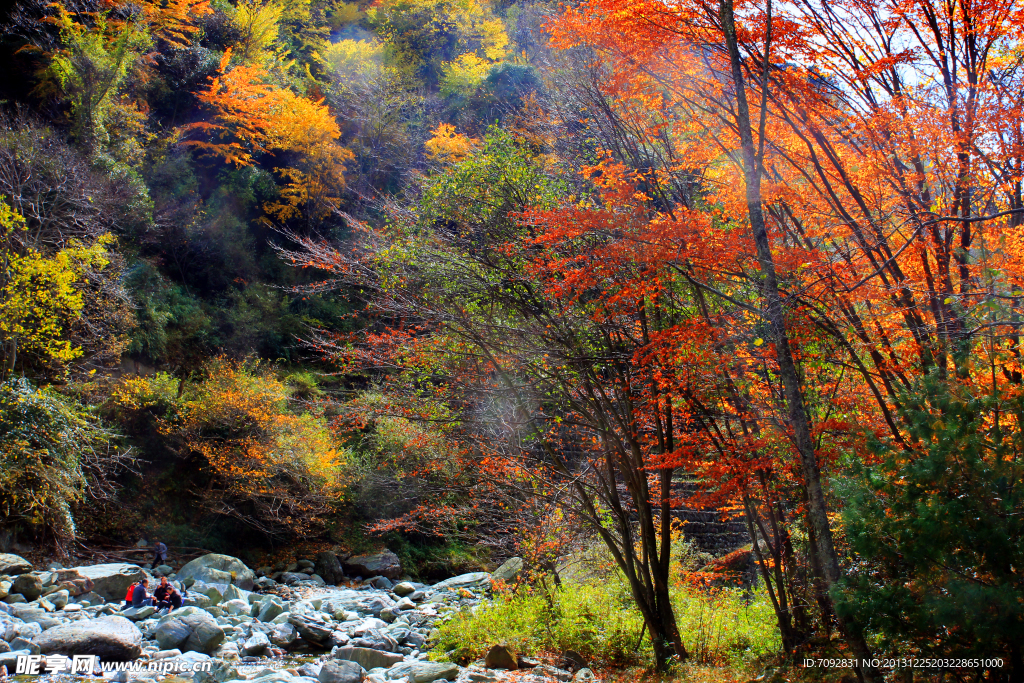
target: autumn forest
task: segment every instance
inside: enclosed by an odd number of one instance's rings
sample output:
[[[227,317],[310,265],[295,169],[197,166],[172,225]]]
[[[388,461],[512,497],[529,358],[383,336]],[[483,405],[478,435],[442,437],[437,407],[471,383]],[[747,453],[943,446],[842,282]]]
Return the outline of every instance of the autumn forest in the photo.
[[[497,641],[526,656],[578,652],[605,681],[1024,681],[1024,4],[1010,0],[212,0],[28,0],[10,5],[0,27],[0,551],[61,558],[150,537],[173,547],[231,553],[256,564],[329,547],[358,553],[389,547],[417,580],[494,568],[512,556],[525,560],[517,582],[494,584],[489,608],[462,611],[436,639],[433,657],[472,660]]]

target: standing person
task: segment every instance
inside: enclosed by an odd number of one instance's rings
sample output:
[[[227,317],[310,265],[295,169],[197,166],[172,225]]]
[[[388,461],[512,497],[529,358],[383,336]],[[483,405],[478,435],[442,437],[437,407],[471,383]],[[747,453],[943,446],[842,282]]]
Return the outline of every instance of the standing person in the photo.
[[[153,598],[149,596],[147,589],[149,582],[148,578],[143,578],[136,586],[132,595],[132,606],[135,607],[149,606],[154,604]]]
[[[162,541],[158,541],[154,547],[154,558],[151,566],[154,569],[160,565],[165,563],[166,561],[167,546]]]

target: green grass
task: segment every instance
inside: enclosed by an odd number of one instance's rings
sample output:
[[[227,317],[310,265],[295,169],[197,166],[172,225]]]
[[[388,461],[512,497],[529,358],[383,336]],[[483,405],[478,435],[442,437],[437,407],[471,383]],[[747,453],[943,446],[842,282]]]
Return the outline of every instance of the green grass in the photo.
[[[649,666],[653,664],[651,644],[645,632],[642,641],[643,621],[622,578],[613,573],[604,577],[568,583],[557,589],[533,588],[496,596],[493,602],[478,607],[475,611],[463,610],[440,627],[440,637],[433,654],[437,657],[469,662],[482,656],[491,645],[502,644],[517,654],[533,656],[547,652],[558,653],[571,649],[599,666]],[[755,661],[778,652],[781,644],[773,610],[764,593],[755,591],[745,598],[740,588],[699,589],[687,586],[679,582],[673,595],[673,604],[683,641],[693,661],[706,664],[739,665]]]
[[[677,587],[672,596],[673,607],[685,646],[694,662],[706,664],[736,664],[754,661],[772,656],[781,650],[782,644],[775,613],[763,587],[746,594],[739,588],[720,588],[702,589],[685,586]]]

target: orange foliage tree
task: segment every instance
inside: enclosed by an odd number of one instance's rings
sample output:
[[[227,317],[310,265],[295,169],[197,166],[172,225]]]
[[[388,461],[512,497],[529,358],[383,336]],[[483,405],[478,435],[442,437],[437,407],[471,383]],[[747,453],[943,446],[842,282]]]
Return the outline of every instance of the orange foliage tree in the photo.
[[[836,623],[859,662],[871,655],[859,623],[834,608],[844,569],[834,530],[828,475],[846,458],[868,458],[868,441],[887,438],[914,457],[914,444],[897,416],[904,396],[929,376],[979,392],[1015,395],[1021,386],[1019,324],[1021,253],[1021,9],[1011,2],[969,3],[822,1],[791,4],[589,0],[565,11],[549,25],[557,47],[592,54],[589,82],[575,85],[572,96],[597,106],[563,110],[594,130],[608,151],[582,165],[582,180],[565,173],[578,159],[551,168],[483,145],[428,185],[418,216],[403,215],[386,231],[368,231],[364,253],[351,253],[306,240],[294,260],[365,288],[387,331],[329,349],[370,366],[407,369],[458,407],[468,427],[491,435],[480,456],[544,482],[536,491],[571,490],[575,512],[603,537],[632,586],[659,658],[686,655],[667,602],[667,568],[673,481],[680,472],[700,480],[703,501],[742,507],[788,651]],[[860,675],[877,680],[879,673],[864,665]]]
[[[259,365],[216,359],[207,366],[200,381],[186,385],[180,393],[178,381],[167,375],[126,379],[114,394],[121,410],[152,410],[158,413],[157,430],[179,444],[182,454],[194,459],[204,487],[198,493],[200,504],[211,513],[231,517],[273,539],[307,533],[316,528],[333,504],[340,502],[344,497],[346,454],[321,416],[290,410],[288,387]]]
[[[903,395],[928,374],[981,391],[1016,392],[1021,379],[1015,318],[1021,265],[1017,227],[1020,223],[1020,8],[1012,3],[838,2],[710,4],[593,0],[566,12],[550,26],[558,46],[595,49],[609,75],[603,88],[621,118],[655,149],[673,148],[686,167],[701,169],[704,188],[700,211],[716,223],[674,243],[673,265],[724,306],[730,303],[737,283],[755,283],[760,297],[752,318],[763,322],[782,386],[783,426],[807,503],[808,530],[815,534],[810,558],[826,587],[835,589],[842,575],[819,475],[830,462],[820,434],[840,415],[910,450],[906,429],[895,417]],[[818,357],[846,375],[838,388],[851,402],[823,411],[811,368],[823,342],[831,351]],[[721,234],[723,225],[736,225],[735,241],[714,252],[703,249],[703,241]],[[867,649],[856,623],[842,623],[853,652],[862,657]],[[681,167],[665,163],[646,181],[659,186]],[[674,209],[659,206],[654,223]]]
[[[229,49],[222,58],[218,73],[197,97],[213,114],[213,120],[192,123],[182,129],[183,136],[198,135],[209,139],[184,139],[181,144],[202,154],[223,159],[226,163],[242,166],[252,165],[260,155],[282,154],[294,160],[294,165],[274,169],[285,182],[280,198],[264,206],[268,214],[282,221],[303,216],[312,220],[321,219],[340,205],[340,190],[344,188],[344,164],[354,158],[351,151],[339,145],[340,131],[336,120],[322,101],[313,101],[274,84],[266,68],[257,64],[240,64],[228,69],[232,54]]]

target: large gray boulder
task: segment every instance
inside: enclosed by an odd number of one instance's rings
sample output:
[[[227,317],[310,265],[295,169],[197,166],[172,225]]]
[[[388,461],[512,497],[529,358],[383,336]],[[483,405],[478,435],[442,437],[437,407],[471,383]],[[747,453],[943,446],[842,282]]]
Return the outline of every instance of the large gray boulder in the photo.
[[[26,573],[21,575],[16,578],[9,592],[23,595],[27,601],[33,601],[40,597],[42,590],[42,581],[38,576]]]
[[[183,603],[184,606],[191,606],[204,609],[212,605],[212,601],[207,595],[189,590],[188,594],[184,596]]]
[[[459,668],[457,664],[444,662],[412,661],[397,664],[386,671],[386,677],[391,680],[407,678],[410,683],[430,683],[440,679],[453,680],[459,675]]]
[[[18,575],[32,570],[33,566],[29,561],[19,555],[7,553],[0,553],[0,574],[14,575]]]
[[[141,580],[145,575],[145,571],[136,565],[124,563],[110,563],[73,568],[77,575],[92,582],[91,591],[108,601],[119,602],[123,601],[128,588],[131,584]]]
[[[133,622],[119,616],[108,616],[103,618],[76,621],[53,627],[33,638],[32,642],[40,648],[42,654],[82,655],[97,655],[104,661],[122,661],[133,660],[141,656],[143,635]]]
[[[288,623],[294,626],[297,630],[302,639],[311,644],[317,645],[321,645],[326,642],[331,638],[332,628],[330,624],[316,619],[310,616],[295,614],[291,614],[288,619]]]
[[[365,669],[382,668],[388,668],[404,660],[404,655],[361,647],[349,647],[337,647],[331,655],[333,659],[357,662]]]
[[[39,646],[34,643],[29,639],[25,637],[20,636],[13,639],[8,645],[12,651],[23,650],[27,650],[34,655],[42,654]]]
[[[391,580],[397,580],[402,572],[401,565],[398,557],[388,549],[381,552],[351,557],[342,563],[343,568],[345,573],[351,576],[359,575],[365,579],[377,576],[384,576]]]
[[[60,589],[47,595],[45,599],[47,601],[52,605],[55,610],[62,610],[68,603],[70,599],[70,594],[68,590],[64,589]]]
[[[263,654],[271,645],[270,640],[265,633],[255,632],[249,638],[244,641],[242,648],[244,655],[250,656]]]
[[[517,660],[505,646],[498,644],[491,647],[486,653],[484,666],[489,669],[518,670]]]
[[[244,615],[249,616],[251,611],[251,606],[246,600],[238,599],[234,599],[232,600],[224,601],[219,606],[228,616],[235,616]]]
[[[478,587],[489,582],[491,578],[491,574],[486,572],[474,572],[453,577],[433,585],[432,590],[446,589],[455,590],[462,588]]]
[[[148,606],[132,607],[120,611],[120,615],[134,622],[138,622],[151,616],[158,610],[153,605],[146,605]]]
[[[176,648],[184,652],[193,651],[205,653],[210,653],[225,640],[225,632],[213,617],[207,612],[197,609],[181,616],[169,615],[162,620],[155,630],[154,635],[161,648],[167,650]]]
[[[37,603],[25,603],[21,604],[16,604],[11,606],[11,612],[13,615],[27,623],[35,623],[39,625],[42,631],[60,625],[60,621],[51,614],[38,606]]]
[[[321,668],[317,678],[320,683],[361,683],[363,679],[363,668],[357,663],[353,661],[338,661],[328,660]]]
[[[335,585],[341,582],[345,577],[344,571],[340,562],[335,554],[328,551],[317,553],[314,566],[315,574],[319,575],[328,585]]]
[[[232,583],[246,590],[252,590],[254,586],[255,573],[250,569],[239,559],[226,555],[211,553],[190,561],[177,572],[176,578],[181,581],[189,578],[209,584],[226,583]]]
[[[284,606],[278,597],[271,595],[264,598],[260,605],[259,611],[256,618],[262,622],[267,622],[271,621],[284,612]]]
[[[293,646],[299,638],[299,634],[296,628],[292,625],[288,623],[284,623],[276,626],[269,636],[272,643],[278,647],[289,648]]]
[[[497,569],[491,575],[492,580],[499,581],[510,582],[517,578],[524,566],[524,560],[519,557],[512,557],[505,562]]]
[[[209,605],[218,605],[225,599],[224,596],[230,584],[222,583],[208,584],[204,582],[195,582],[189,590],[191,595],[205,595],[209,600]]]
[[[174,618],[166,621],[158,625],[153,635],[163,650],[182,649],[180,646],[184,644],[191,634],[190,628],[180,619]]]
[[[17,662],[19,657],[31,655],[33,653],[29,650],[26,649],[22,650],[14,650],[0,654],[0,666],[6,666],[8,672],[15,671]]]
[[[369,629],[362,635],[353,639],[350,644],[354,647],[360,647],[383,651],[393,652],[398,649],[398,644],[396,640],[386,633],[376,629]]]
[[[416,591],[415,586],[409,582],[401,582],[393,586],[393,591],[397,596],[402,597],[410,595]]]
[[[312,662],[308,662],[296,668],[296,673],[301,676],[315,678],[317,678],[323,666]]]
[[[233,584],[230,584],[225,587],[223,594],[223,600],[226,601],[237,599],[241,599],[248,602],[254,594],[248,590],[242,589]]]

